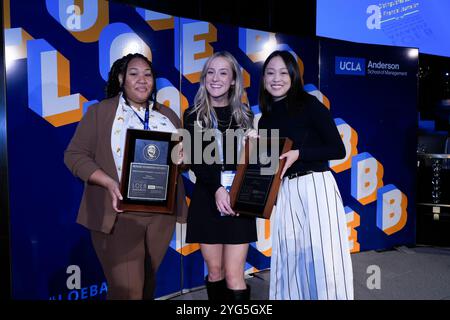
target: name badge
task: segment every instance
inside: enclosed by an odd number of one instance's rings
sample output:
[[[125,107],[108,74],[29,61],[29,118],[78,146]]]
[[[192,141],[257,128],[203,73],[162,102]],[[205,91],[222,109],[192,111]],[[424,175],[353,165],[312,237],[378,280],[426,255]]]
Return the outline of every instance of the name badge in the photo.
[[[221,174],[221,185],[228,191],[226,192],[230,192],[231,188],[236,172],[237,171],[222,171]]]

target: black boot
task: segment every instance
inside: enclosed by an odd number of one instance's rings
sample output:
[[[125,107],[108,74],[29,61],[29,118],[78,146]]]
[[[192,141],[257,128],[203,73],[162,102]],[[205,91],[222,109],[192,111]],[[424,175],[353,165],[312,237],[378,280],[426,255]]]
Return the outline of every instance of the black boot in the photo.
[[[248,288],[241,290],[236,290],[228,289],[230,300],[235,301],[246,301],[250,300],[250,296],[251,288],[248,284],[247,287]]]
[[[224,279],[218,281],[212,282],[208,281],[208,276],[206,276],[205,279],[206,288],[207,290],[208,300],[213,301],[218,301],[225,300],[228,298],[226,297],[227,291],[226,280]]]

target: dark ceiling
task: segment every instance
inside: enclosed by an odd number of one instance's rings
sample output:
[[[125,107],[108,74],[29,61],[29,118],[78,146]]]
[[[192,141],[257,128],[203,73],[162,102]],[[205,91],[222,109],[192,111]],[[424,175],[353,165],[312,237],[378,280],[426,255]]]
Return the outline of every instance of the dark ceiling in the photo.
[[[315,36],[316,32],[315,24],[316,8],[316,0],[291,1],[263,0],[256,1],[250,0],[226,0],[222,1],[200,0],[109,0],[115,2],[126,3],[155,11],[177,16],[199,20],[237,25],[244,27],[268,31],[298,35]]]

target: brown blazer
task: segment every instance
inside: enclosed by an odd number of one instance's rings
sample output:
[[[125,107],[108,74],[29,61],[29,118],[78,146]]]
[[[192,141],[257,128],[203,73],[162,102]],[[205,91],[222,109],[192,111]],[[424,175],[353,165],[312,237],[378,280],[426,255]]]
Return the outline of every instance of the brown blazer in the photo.
[[[105,188],[88,182],[89,178],[96,169],[101,169],[112,178],[119,181],[111,148],[111,131],[119,100],[119,96],[102,101],[90,107],[79,123],[75,133],[64,154],[64,162],[71,172],[85,182],[85,186],[76,222],[91,230],[110,233],[115,223],[117,214],[112,207],[111,199],[108,192]],[[178,222],[185,222],[187,215],[187,206],[183,181],[180,174],[177,183],[176,213]],[[169,118],[176,128],[181,128],[181,121],[174,111],[157,103],[154,109]]]

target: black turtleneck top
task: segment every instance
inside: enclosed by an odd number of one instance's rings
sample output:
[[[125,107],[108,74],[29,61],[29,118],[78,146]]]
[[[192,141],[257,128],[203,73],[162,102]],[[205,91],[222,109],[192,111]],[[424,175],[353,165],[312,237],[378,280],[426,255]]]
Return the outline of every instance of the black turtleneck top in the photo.
[[[324,171],[328,169],[328,160],[345,158],[346,150],[334,121],[330,112],[317,98],[311,95],[307,95],[300,108],[292,112],[288,112],[286,98],[272,104],[270,113],[261,115],[258,125],[258,129],[279,129],[279,137],[289,137],[293,142],[292,150],[299,150],[299,157],[286,172],[285,176],[292,173],[312,170],[313,171]]]

